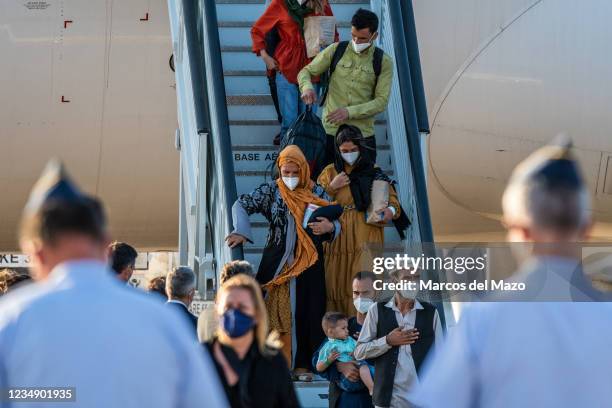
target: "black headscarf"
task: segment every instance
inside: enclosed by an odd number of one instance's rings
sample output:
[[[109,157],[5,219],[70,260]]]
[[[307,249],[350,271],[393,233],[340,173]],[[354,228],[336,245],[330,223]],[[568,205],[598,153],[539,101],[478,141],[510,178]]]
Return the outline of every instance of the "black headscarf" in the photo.
[[[345,141],[350,141],[359,147],[359,156],[357,160],[354,164],[350,174],[347,174],[350,180],[350,187],[356,209],[363,212],[366,212],[371,202],[371,195],[372,185],[374,180],[383,180],[393,184],[393,181],[378,167],[370,160],[370,156],[366,150],[368,148],[365,144],[358,128],[350,125],[342,125],[338,130],[338,135],[345,130],[354,130],[355,137]],[[337,137],[335,149],[335,159],[334,164],[335,168],[338,173],[344,171],[344,161],[339,150],[338,138]]]
[[[391,188],[395,189],[395,182],[391,179],[378,167],[371,160],[368,151],[369,147],[365,145],[361,132],[357,127],[345,124],[340,126],[337,133],[338,136],[344,130],[352,130],[353,137],[348,140],[344,138],[343,142],[350,141],[359,147],[359,156],[348,176],[350,181],[349,185],[356,209],[362,212],[366,212],[371,202],[371,193],[374,180],[382,180],[388,182]],[[399,206],[400,215],[397,219],[393,220],[395,226],[401,239],[405,239],[405,231],[411,223],[404,210]],[[334,166],[338,174],[344,171],[344,162],[339,149],[339,138],[336,136]]]

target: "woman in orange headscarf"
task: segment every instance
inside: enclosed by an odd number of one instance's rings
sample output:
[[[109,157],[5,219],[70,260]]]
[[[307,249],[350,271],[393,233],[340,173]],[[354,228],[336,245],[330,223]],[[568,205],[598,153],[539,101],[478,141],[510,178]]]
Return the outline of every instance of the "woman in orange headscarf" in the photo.
[[[241,195],[232,208],[235,230],[225,239],[230,247],[253,241],[248,216],[255,213],[261,213],[269,222],[269,233],[256,278],[266,292],[266,302],[271,328],[279,332],[284,345],[283,349],[297,376],[303,380],[311,380],[311,356],[325,338],[320,325],[325,311],[326,299],[324,261],[322,243],[335,238],[341,230],[338,221],[320,217],[303,228],[304,217],[307,205],[326,206],[330,204],[325,190],[311,180],[309,166],[299,147],[290,145],[280,152],[277,163],[281,177],[275,181],[262,184],[251,193]]]

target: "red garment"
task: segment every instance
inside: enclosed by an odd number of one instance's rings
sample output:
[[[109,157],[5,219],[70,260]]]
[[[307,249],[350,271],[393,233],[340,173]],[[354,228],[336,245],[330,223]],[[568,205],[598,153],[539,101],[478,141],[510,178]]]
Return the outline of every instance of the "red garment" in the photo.
[[[273,56],[278,63],[280,71],[290,83],[297,84],[297,76],[300,70],[312,60],[307,58],[305,41],[298,24],[289,14],[284,0],[272,0],[262,16],[256,21],[251,30],[251,34],[253,45],[252,50],[259,56],[261,50],[265,49],[265,36],[272,28],[276,26],[280,37],[280,41]],[[320,15],[333,16],[332,10],[328,2],[324,1],[324,13],[312,13],[307,16],[315,16]],[[336,29],[336,42],[339,36]]]

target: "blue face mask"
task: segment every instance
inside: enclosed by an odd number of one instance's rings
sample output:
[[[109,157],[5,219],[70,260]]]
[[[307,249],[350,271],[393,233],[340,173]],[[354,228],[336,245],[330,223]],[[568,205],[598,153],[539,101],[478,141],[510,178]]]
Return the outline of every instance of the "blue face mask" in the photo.
[[[236,338],[241,337],[254,327],[255,323],[254,319],[250,316],[247,315],[236,309],[228,309],[223,315],[221,321],[221,327],[230,338]]]

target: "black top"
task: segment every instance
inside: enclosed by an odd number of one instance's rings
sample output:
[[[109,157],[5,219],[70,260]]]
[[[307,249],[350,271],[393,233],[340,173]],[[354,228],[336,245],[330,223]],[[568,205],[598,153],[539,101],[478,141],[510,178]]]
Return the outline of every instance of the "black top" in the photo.
[[[213,345],[219,340],[215,338],[204,344],[212,358],[221,382],[224,388],[229,404],[233,408],[257,408],[261,407],[272,408],[276,407],[291,408],[300,406],[295,393],[288,366],[285,359],[280,351],[269,349],[262,355],[255,342],[241,361],[232,348],[221,344],[221,349],[228,362],[239,378],[238,382],[233,386],[229,386],[225,377],[223,369],[214,357]]]
[[[173,308],[178,312],[185,317],[185,319],[193,330],[194,335],[197,337],[197,326],[198,318],[190,312],[186,306],[183,303],[171,302],[170,301],[165,304]]]

